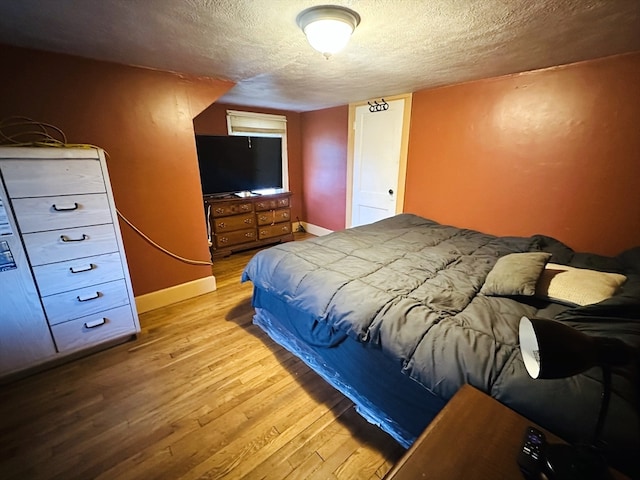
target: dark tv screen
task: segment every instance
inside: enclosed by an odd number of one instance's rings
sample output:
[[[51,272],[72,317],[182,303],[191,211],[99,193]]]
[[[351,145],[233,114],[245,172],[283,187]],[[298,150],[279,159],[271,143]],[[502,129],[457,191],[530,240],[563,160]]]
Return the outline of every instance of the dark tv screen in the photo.
[[[271,188],[282,188],[282,149],[281,138],[265,137],[225,136],[196,135],[196,145],[203,195],[212,195],[235,192],[252,191]]]

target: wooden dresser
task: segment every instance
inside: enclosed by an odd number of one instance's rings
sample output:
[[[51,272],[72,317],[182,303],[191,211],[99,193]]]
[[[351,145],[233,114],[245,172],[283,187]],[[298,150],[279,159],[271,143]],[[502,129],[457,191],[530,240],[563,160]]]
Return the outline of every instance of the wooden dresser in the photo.
[[[140,331],[134,299],[103,151],[96,148],[2,147],[0,151],[0,236],[0,349],[0,377],[103,345],[129,338]]]
[[[270,195],[259,195],[241,198],[232,194],[224,197],[205,197],[205,205],[208,215],[210,229],[212,257],[227,256],[234,252],[271,244],[289,241],[293,240],[291,217],[291,192],[284,192]]]

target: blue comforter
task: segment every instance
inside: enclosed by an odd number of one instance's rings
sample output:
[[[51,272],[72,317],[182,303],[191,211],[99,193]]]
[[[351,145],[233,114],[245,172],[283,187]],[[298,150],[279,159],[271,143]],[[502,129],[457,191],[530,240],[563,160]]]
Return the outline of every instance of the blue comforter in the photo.
[[[260,252],[247,264],[242,281],[251,280],[255,287],[285,300],[302,318],[313,319],[312,328],[306,334],[311,342],[329,347],[343,340],[347,335],[382,351],[397,362],[399,369],[443,399],[449,399],[464,382],[473,385],[570,441],[589,439],[593,431],[601,393],[601,373],[597,368],[565,380],[532,380],[523,366],[518,343],[518,326],[521,316],[559,318],[593,335],[614,336],[640,348],[640,263],[634,255],[611,258],[577,253],[549,237],[498,237],[475,231],[448,226],[409,214],[403,214],[373,224],[346,230],[310,240],[283,244]],[[483,296],[479,293],[489,272],[500,257],[512,253],[543,250],[553,253],[552,262],[621,272],[628,276],[624,291],[609,301],[589,307],[573,308],[532,298]],[[614,370],[614,391],[604,436],[616,455],[640,447],[637,404],[637,368],[630,366]]]

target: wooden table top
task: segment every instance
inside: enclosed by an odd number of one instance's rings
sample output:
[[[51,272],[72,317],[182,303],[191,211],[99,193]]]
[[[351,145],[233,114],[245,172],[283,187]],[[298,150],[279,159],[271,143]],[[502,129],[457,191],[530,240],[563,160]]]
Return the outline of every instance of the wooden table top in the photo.
[[[401,459],[388,473],[384,480],[411,480],[422,479],[445,480],[523,480],[523,476],[516,461],[521,446],[525,429],[530,425],[543,431],[550,443],[562,443],[561,439],[523,417],[494,399],[471,386],[465,384],[430,424]],[[622,480],[628,478],[618,472],[611,470],[611,478]]]

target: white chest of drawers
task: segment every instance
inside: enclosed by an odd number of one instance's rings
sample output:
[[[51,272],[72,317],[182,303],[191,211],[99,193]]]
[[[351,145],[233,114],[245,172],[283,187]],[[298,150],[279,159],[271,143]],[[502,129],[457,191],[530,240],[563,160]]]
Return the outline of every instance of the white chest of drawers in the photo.
[[[74,354],[129,338],[140,331],[132,289],[103,151],[97,148],[13,147],[0,147],[0,263],[0,377]]]

